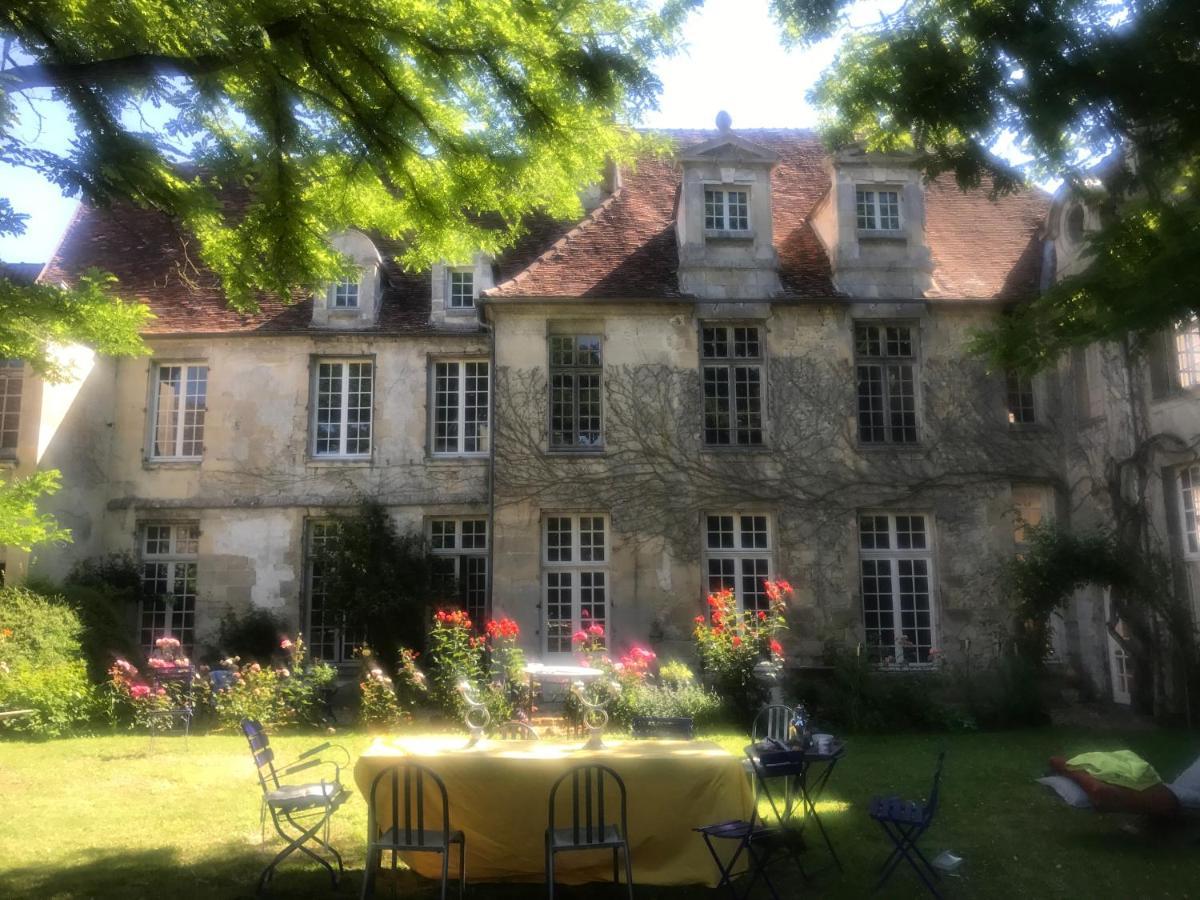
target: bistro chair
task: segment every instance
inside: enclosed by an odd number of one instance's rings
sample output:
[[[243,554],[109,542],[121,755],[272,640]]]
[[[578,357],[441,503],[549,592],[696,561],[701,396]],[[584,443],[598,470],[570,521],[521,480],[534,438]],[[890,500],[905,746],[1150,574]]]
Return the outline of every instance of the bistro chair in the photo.
[[[526,722],[518,720],[510,720],[500,724],[494,731],[492,737],[500,741],[519,740],[540,740],[540,736],[534,727]]]
[[[277,765],[267,735],[258,720],[242,719],[240,727],[247,739],[255,762],[263,795],[260,813],[260,829],[265,829],[265,818],[269,813],[276,831],[287,843],[262,872],[257,885],[257,893],[262,894],[271,880],[278,864],[298,850],[316,861],[328,870],[335,888],[344,869],[340,854],[329,844],[329,823],[333,814],[351,795],[340,783],[341,767],[349,764],[349,756],[342,747],[325,742],[304,752],[292,763]],[[333,781],[299,783],[284,783],[281,779],[316,767],[332,767]],[[342,764],[318,755],[331,749],[338,750],[346,757]],[[309,842],[330,853],[337,866],[337,870],[321,855],[308,847]]]
[[[903,860],[907,862],[934,897],[942,897],[935,884],[941,876],[917,847],[917,842],[931,825],[937,810],[945,752],[938,754],[932,786],[927,799],[923,802],[906,801],[896,796],[872,798],[868,807],[869,816],[879,824],[892,843],[894,848],[882,867],[875,889],[880,889]]]
[[[764,824],[759,816],[758,803],[754,803],[749,820],[738,819],[697,827],[692,830],[701,834],[720,874],[717,890],[725,886],[734,900],[738,900],[739,894],[733,880],[736,866],[743,853],[747,853],[748,861],[746,873],[750,878],[742,897],[748,897],[761,876],[774,900],[780,900],[780,896],[769,876],[767,865],[776,848],[771,843],[771,838],[775,836],[775,829]],[[714,841],[736,841],[734,852],[724,863]]]
[[[190,737],[190,727],[195,711],[194,693],[195,669],[188,666],[181,668],[151,670],[150,687],[155,694],[162,690],[168,702],[168,706],[149,710],[148,724],[151,746],[156,735],[161,733],[182,730],[186,748]]]
[[[694,720],[690,717],[671,717],[633,716],[631,724],[633,736],[638,739],[653,738],[658,738],[692,740],[694,736]]]
[[[556,855],[561,852],[611,849],[613,862],[613,884],[620,885],[618,854],[623,853],[626,882],[629,900],[633,900],[633,880],[628,838],[626,788],[622,779],[612,768],[598,764],[584,764],[572,768],[557,779],[550,791],[548,809],[548,825],[545,835],[546,878],[550,900],[554,898],[554,868]],[[570,826],[558,828],[557,809],[558,790],[570,779]],[[615,785],[615,792],[619,798],[619,816],[613,818],[611,801],[606,814],[606,802],[614,792],[605,783]]]
[[[375,878],[385,852],[392,852],[392,870],[396,869],[398,853],[435,853],[441,856],[440,897],[445,900],[448,888],[450,855],[453,846],[458,845],[459,865],[458,869],[459,897],[465,895],[465,833],[450,829],[448,795],[443,781],[432,769],[415,762],[402,762],[384,768],[373,778],[368,794],[368,836],[365,872],[361,896],[364,900],[373,895]],[[380,821],[378,805],[381,800],[390,801],[390,813]]]
[[[779,704],[764,706],[755,717],[752,727],[751,740],[756,743],[762,740],[773,740],[787,743],[790,736],[790,728],[795,712],[790,706]]]

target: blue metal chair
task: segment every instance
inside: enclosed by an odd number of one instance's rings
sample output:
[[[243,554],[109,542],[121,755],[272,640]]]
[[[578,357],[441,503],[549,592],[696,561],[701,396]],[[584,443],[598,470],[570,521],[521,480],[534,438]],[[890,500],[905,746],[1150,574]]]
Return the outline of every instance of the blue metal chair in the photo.
[[[701,834],[721,876],[716,888],[727,887],[733,900],[738,900],[739,896],[733,877],[736,866],[743,853],[747,854],[749,861],[746,874],[751,877],[742,897],[749,897],[759,877],[763,878],[773,898],[780,900],[779,895],[766,868],[774,851],[769,841],[776,835],[776,830],[763,824],[758,813],[758,804],[755,802],[749,819],[730,820],[692,829]],[[734,852],[727,861],[723,862],[715,844],[715,840],[736,841]]]
[[[613,884],[620,884],[618,857],[623,851],[625,874],[629,900],[633,900],[633,880],[628,838],[626,788],[622,779],[612,768],[598,764],[584,764],[573,768],[558,778],[549,793],[548,826],[545,835],[546,878],[550,900],[554,898],[554,868],[556,855],[561,852],[611,849],[613,861]],[[557,795],[560,788],[570,778],[571,826],[557,827]],[[606,781],[615,786],[619,799],[619,820],[613,820],[606,816],[606,798],[610,792],[606,787]]]
[[[373,778],[368,794],[368,836],[365,872],[361,896],[364,900],[373,895],[375,878],[385,852],[392,852],[392,870],[396,869],[398,852],[419,852],[440,854],[442,861],[440,883],[442,900],[447,896],[450,855],[453,845],[459,845],[459,897],[465,893],[465,836],[462,831],[450,829],[448,795],[442,779],[432,770],[416,762],[402,762],[384,768]],[[382,790],[382,799],[390,802],[390,815],[380,822],[378,808]],[[429,802],[431,793],[440,805],[431,808]]]
[[[694,739],[694,720],[690,717],[671,717],[633,716],[631,723],[633,736],[638,739],[653,738],[661,738],[690,740]]]
[[[262,894],[270,881],[278,864],[291,854],[298,850],[318,862],[328,870],[335,888],[344,869],[340,855],[329,843],[329,821],[334,813],[351,795],[340,783],[341,765],[334,761],[321,758],[318,754],[330,749],[342,751],[347,765],[350,760],[344,749],[326,742],[304,752],[293,763],[276,765],[274,752],[260,723],[255,720],[243,719],[240,727],[248,741],[256,766],[263,793],[260,826],[265,827],[265,817],[269,813],[276,831],[287,843],[262,872],[257,885],[257,893]],[[333,767],[334,780],[312,783],[285,783],[281,780],[303,771],[322,766]],[[310,842],[327,851],[336,863],[337,869],[325,858],[307,846]]]
[[[156,694],[162,691],[168,702],[167,706],[150,710],[148,722],[151,746],[156,735],[181,727],[187,748],[190,736],[190,726],[195,715],[194,682],[197,676],[195,668],[189,666],[169,669],[152,669],[150,675],[150,687]]]
[[[941,876],[921,852],[916,843],[931,825],[937,810],[945,752],[941,751],[938,756],[931,790],[925,803],[906,801],[898,797],[874,797],[869,803],[869,816],[881,826],[894,848],[882,867],[875,889],[881,888],[903,860],[908,862],[922,882],[935,897],[942,897],[935,884]]]

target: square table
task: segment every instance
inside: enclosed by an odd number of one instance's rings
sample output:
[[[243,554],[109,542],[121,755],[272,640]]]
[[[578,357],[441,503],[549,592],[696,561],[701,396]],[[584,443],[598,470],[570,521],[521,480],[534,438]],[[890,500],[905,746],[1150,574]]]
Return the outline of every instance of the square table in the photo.
[[[843,870],[841,862],[816,810],[816,804],[828,783],[836,765],[845,756],[846,748],[843,741],[834,740],[824,753],[813,747],[806,749],[793,748],[774,750],[747,748],[747,753],[755,752],[758,758],[758,772],[763,789],[780,824],[793,824],[798,834],[802,832],[810,817],[815,822],[817,829],[838,869]],[[783,778],[787,787],[783,809],[778,808],[768,783],[773,778]],[[801,815],[797,822],[794,817],[797,798]]]
[[[487,740],[467,749],[463,735],[377,739],[355,765],[355,781],[365,797],[376,774],[405,756],[434,770],[444,781],[448,794],[450,827],[465,832],[468,881],[544,881],[544,843],[550,787],[558,777],[576,765],[597,763],[609,766],[621,776],[627,788],[629,843],[635,883],[649,885],[717,884],[718,877],[701,836],[691,830],[697,826],[750,816],[753,795],[740,760],[714,743],[702,741],[649,741],[613,740],[602,750],[583,750],[577,742]],[[570,884],[612,880],[612,863],[609,851],[564,854],[555,862],[556,882]],[[419,875],[439,877],[439,863],[429,853],[403,857]],[[390,797],[380,797],[379,819],[390,819]]]

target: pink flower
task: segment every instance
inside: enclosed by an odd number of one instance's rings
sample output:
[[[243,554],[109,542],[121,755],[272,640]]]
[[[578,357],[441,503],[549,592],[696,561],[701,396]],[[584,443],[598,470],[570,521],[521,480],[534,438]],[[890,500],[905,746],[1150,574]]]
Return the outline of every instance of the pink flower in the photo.
[[[130,694],[133,699],[142,699],[148,696],[150,692],[150,688],[148,684],[140,683],[139,684],[135,684],[130,687]]]
[[[582,643],[588,641],[588,636],[586,632],[581,629],[573,634],[572,639],[573,643]]]
[[[293,647],[293,642],[289,638],[285,637],[281,640],[280,645],[281,649],[285,651],[290,651]]]
[[[587,632],[591,635],[598,637],[603,637],[605,633],[603,626],[598,624],[594,624],[588,627]]]

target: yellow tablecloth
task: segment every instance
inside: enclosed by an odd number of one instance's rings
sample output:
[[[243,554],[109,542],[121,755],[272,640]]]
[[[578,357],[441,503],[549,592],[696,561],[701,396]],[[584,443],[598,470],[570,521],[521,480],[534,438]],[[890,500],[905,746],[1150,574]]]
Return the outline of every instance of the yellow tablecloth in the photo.
[[[486,741],[468,750],[461,735],[406,739],[378,739],[359,759],[354,770],[357,786],[367,797],[373,777],[400,756],[409,756],[436,771],[446,784],[450,810],[450,827],[465,832],[467,852],[467,878],[473,881],[541,881],[544,877],[543,849],[549,791],[556,778],[576,764],[598,762],[612,767],[627,786],[629,839],[635,883],[660,885],[717,884],[717,871],[700,835],[692,827],[748,816],[754,799],[740,760],[714,743],[699,741],[609,741],[611,747],[594,751],[579,749],[580,744],[545,741]],[[612,880],[611,854],[607,851],[561,853],[556,861],[556,881],[569,884]],[[439,858],[434,854],[419,853],[404,858],[421,875],[438,877]],[[380,797],[379,816],[390,820],[390,797]],[[569,782],[560,791],[560,802],[569,795]]]

